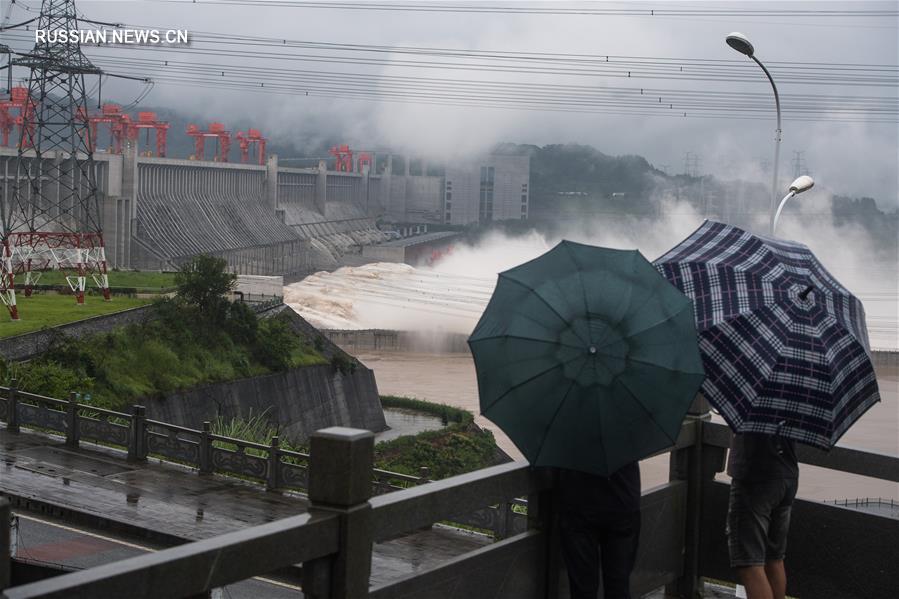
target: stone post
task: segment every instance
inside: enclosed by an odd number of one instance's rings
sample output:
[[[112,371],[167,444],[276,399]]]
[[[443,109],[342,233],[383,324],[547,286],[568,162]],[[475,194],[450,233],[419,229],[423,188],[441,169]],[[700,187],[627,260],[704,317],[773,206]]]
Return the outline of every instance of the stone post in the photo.
[[[340,518],[339,547],[337,554],[303,563],[303,591],[306,599],[363,599],[368,596],[372,552],[373,530],[371,507],[368,501],[372,493],[373,447],[374,435],[370,431],[340,427],[332,427],[318,431],[311,436],[308,495],[310,502],[310,512],[317,510],[335,513]]]
[[[212,461],[212,449],[211,426],[210,421],[204,421],[202,427],[199,443],[198,452],[199,474],[210,474],[213,472]]]
[[[268,463],[266,485],[266,490],[277,490],[280,486],[280,442],[278,436],[272,436],[271,443],[268,454]]]
[[[66,443],[67,447],[78,448],[80,439],[80,424],[78,416],[78,408],[77,393],[71,391],[66,408]]]
[[[18,433],[20,429],[18,421],[18,411],[17,406],[18,400],[17,379],[12,379],[8,390],[7,403],[7,431],[14,433]]]
[[[147,457],[147,451],[146,434],[147,432],[145,410],[144,406],[134,405],[132,408],[131,422],[127,457],[128,461],[145,461]]]

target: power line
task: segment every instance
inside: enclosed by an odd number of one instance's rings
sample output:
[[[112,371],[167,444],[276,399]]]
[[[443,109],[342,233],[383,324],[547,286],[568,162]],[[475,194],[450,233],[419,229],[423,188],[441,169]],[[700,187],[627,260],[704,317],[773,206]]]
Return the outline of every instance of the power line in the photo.
[[[271,38],[219,39],[225,34],[205,34],[206,38],[195,35],[192,47],[140,46],[129,48],[137,52],[193,54],[198,56],[237,57],[244,59],[273,60],[425,69],[456,70],[492,73],[522,73],[538,75],[630,78],[635,79],[666,79],[682,81],[716,81],[757,83],[759,79],[751,64],[745,61],[619,56],[521,53],[486,51],[472,51],[432,48],[372,46],[281,40]],[[841,86],[896,87],[899,83],[899,66],[826,63],[772,63],[771,69],[775,76],[790,84]],[[229,45],[258,46],[269,49],[277,47],[279,51],[236,49]],[[112,49],[120,53],[122,48],[114,46],[92,46],[100,51]],[[410,55],[423,59],[396,59],[393,54]],[[365,56],[371,53],[386,54],[391,56]],[[314,53],[291,51],[296,49],[310,50]],[[204,48],[196,45],[207,38]]]
[[[286,0],[151,0],[160,3],[181,4],[185,3],[215,5],[344,10],[455,13],[481,13],[549,15],[600,16],[680,17],[717,16],[808,18],[812,17],[835,18],[874,18],[898,16],[899,10],[852,9],[831,10],[809,9],[779,9],[711,8],[695,9],[659,7],[623,8],[593,8],[585,7],[571,8],[504,5],[456,5],[445,3],[373,3],[351,2],[325,2]]]
[[[157,76],[152,78],[157,84],[212,89],[227,89],[269,94],[297,96],[312,96],[322,98],[334,98],[427,105],[505,109],[532,111],[591,114],[607,114],[641,116],[664,116],[680,118],[718,118],[769,121],[769,117],[734,114],[735,113],[672,112],[600,108],[583,107],[579,108],[549,105],[536,102],[504,102],[500,100],[493,101],[475,98],[444,100],[441,94],[430,96],[413,93],[383,93],[364,91],[323,89],[310,91],[306,88],[273,84],[267,85],[245,82],[227,82],[219,80],[206,80],[193,77],[177,77]],[[897,120],[862,118],[820,118],[797,116],[787,120],[793,121],[863,122],[870,123],[895,123]]]
[[[748,100],[738,93],[709,96],[701,92],[661,91],[632,88],[601,88],[560,86],[507,82],[488,83],[468,80],[380,77],[363,74],[270,69],[262,73],[253,67],[238,65],[201,65],[172,61],[165,62],[107,58],[96,62],[118,68],[156,69],[146,76],[156,78],[187,74],[206,76],[206,83],[226,82],[247,85],[255,84],[266,89],[283,88],[285,79],[290,78],[290,88],[305,91],[336,91],[413,92],[422,96],[439,92],[444,98],[467,99],[490,99],[510,102],[521,100],[573,106],[582,105],[594,106],[602,105],[659,110],[715,110],[740,111],[756,114],[770,114],[771,107]],[[785,96],[783,107],[788,114],[863,115],[890,117],[899,113],[899,104],[889,99],[869,99],[856,102],[839,97],[832,99],[828,97],[800,96],[796,98]]]

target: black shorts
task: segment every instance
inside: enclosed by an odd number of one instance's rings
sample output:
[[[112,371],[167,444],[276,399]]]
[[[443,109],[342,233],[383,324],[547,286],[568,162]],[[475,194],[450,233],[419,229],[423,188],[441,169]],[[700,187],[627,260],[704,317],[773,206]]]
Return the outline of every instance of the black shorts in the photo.
[[[727,523],[727,533],[731,568],[763,565],[767,562],[783,560],[785,556],[791,509],[798,485],[798,479],[776,479],[767,481],[749,482],[734,479],[731,484]]]

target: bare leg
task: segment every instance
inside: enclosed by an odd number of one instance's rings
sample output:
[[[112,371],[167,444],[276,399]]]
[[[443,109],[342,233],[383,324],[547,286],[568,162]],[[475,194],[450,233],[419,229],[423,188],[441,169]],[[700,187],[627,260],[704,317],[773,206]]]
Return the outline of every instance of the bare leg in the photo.
[[[764,567],[765,573],[771,588],[774,599],[785,599],[786,593],[786,578],[784,564],[784,560],[768,561]]]
[[[737,567],[737,573],[741,583],[746,589],[748,599],[774,599],[771,586],[766,575],[765,567],[760,566]]]

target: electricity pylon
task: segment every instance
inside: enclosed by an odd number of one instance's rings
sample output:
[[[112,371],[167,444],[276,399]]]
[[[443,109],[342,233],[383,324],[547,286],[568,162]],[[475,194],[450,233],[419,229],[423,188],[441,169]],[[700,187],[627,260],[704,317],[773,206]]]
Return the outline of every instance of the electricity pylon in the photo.
[[[83,303],[87,276],[91,274],[106,299],[110,298],[95,165],[93,160],[84,76],[103,74],[82,52],[79,42],[51,43],[45,39],[36,43],[31,52],[18,54],[11,65],[30,69],[28,96],[22,111],[17,156],[14,163],[15,176],[2,201],[2,264],[0,274],[0,299],[7,307],[13,320],[19,320],[16,299],[16,275],[24,274],[25,296],[29,295],[41,272],[48,269],[72,270],[66,279],[79,304]],[[45,30],[80,30],[74,0],[43,0],[37,28]]]

